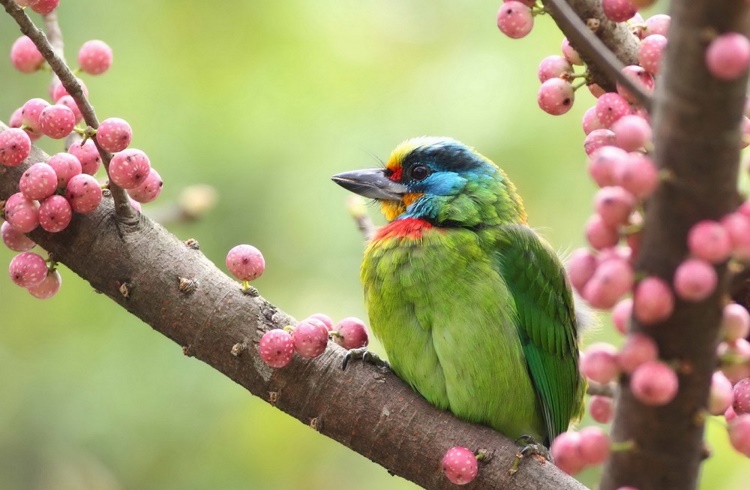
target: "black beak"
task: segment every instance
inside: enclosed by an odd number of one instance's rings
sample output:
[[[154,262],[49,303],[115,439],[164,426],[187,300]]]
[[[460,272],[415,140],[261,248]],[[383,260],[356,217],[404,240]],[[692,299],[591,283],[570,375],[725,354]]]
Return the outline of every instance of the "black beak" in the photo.
[[[385,176],[385,169],[380,168],[359,170],[341,173],[331,177],[333,181],[346,189],[350,191],[368,198],[383,200],[399,201],[408,191],[404,185],[392,181]]]

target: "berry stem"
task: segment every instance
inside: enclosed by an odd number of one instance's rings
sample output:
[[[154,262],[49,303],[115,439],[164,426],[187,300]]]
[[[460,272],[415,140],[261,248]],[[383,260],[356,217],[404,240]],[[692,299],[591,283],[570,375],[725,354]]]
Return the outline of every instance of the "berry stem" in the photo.
[[[93,107],[83,93],[81,85],[63,59],[58,54],[45,35],[31,20],[22,8],[13,0],[0,0],[7,13],[16,21],[22,33],[30,38],[34,43],[62,84],[76,103],[87,125],[94,129],[99,126],[98,120]],[[115,215],[124,220],[135,220],[137,216],[134,209],[130,205],[127,195],[122,188],[110,182],[110,189],[115,205]],[[104,166],[108,170],[112,154],[102,149],[94,138],[94,142],[99,152]],[[59,46],[62,46],[62,35],[57,35],[59,28],[53,28],[52,39],[59,38]],[[48,20],[48,25],[52,22]]]
[[[614,453],[615,452],[624,452],[634,450],[636,446],[635,442],[632,440],[626,440],[628,441],[612,442],[610,446],[610,451]]]

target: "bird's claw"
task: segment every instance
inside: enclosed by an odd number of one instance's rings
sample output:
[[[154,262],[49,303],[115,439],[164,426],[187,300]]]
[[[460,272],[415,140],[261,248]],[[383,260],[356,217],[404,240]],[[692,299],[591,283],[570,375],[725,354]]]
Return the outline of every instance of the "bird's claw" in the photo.
[[[547,461],[551,461],[551,457],[548,449],[543,444],[539,443],[531,435],[520,435],[514,442],[523,447],[521,447],[520,451],[517,451],[512,465],[508,472],[510,476],[514,475],[518,470],[522,459],[527,456],[532,455],[537,455],[542,457]]]
[[[347,352],[342,363],[342,370],[345,370],[350,361],[355,360],[361,360],[366,363],[371,364],[379,368],[389,369],[390,367],[388,363],[380,358],[378,355],[370,351],[365,347],[354,349],[352,349]]]

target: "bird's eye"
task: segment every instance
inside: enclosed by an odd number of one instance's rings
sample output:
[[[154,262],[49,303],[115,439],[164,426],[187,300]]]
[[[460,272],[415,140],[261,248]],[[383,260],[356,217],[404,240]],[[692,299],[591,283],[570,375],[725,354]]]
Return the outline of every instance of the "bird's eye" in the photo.
[[[429,168],[425,165],[415,165],[411,170],[411,175],[412,179],[419,181],[423,180],[429,176],[430,172]]]

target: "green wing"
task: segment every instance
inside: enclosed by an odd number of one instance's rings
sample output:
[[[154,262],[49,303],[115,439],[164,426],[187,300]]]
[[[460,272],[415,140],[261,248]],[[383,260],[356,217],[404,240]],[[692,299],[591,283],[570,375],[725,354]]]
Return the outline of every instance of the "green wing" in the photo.
[[[531,229],[524,225],[509,225],[501,228],[498,239],[496,255],[503,275],[514,299],[518,318],[517,324],[529,372],[541,406],[547,430],[548,444],[560,433],[567,429],[572,419],[579,417],[582,413],[585,384],[578,370],[578,337],[572,293],[563,265],[552,248]]]

